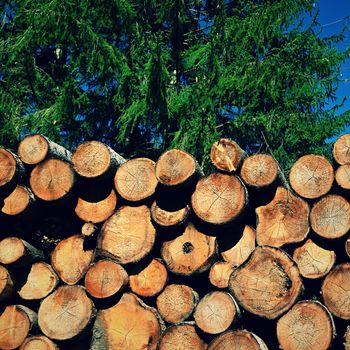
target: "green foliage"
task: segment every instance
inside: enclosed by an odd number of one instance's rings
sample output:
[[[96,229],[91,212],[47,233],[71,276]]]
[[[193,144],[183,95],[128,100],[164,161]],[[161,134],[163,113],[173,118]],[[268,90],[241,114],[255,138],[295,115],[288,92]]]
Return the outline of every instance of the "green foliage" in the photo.
[[[239,0],[235,1],[213,0],[104,0],[51,0],[0,0],[0,6],[3,10],[0,38],[0,143],[7,147],[14,147],[22,135],[31,132],[41,132],[71,148],[84,140],[95,139],[104,141],[126,156],[147,156],[154,158],[170,146],[188,150],[207,168],[211,144],[221,137],[231,137],[249,151],[254,152],[264,147],[263,134],[274,154],[286,169],[299,155],[310,152],[329,152],[328,139],[340,132],[349,121],[349,113],[338,114],[339,106],[333,105],[338,84],[340,63],[345,59],[346,53],[336,51],[335,43],[344,39],[342,34],[329,38],[321,38],[321,27],[317,22],[317,12],[311,0]]]

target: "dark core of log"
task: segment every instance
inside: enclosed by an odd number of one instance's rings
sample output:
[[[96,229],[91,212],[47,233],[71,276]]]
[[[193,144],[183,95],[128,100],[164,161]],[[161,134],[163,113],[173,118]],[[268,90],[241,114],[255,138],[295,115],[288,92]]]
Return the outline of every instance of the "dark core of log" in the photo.
[[[309,231],[309,205],[303,200],[295,196],[288,190],[282,187],[278,187],[274,199],[267,205],[256,208],[257,220],[257,226],[256,237],[258,245],[266,245],[278,247],[288,243],[295,243],[304,240]]]
[[[324,302],[326,306],[330,311],[334,315],[345,320],[350,320],[350,263],[341,263],[343,264],[336,265],[331,271],[325,278],[321,287]]]
[[[2,301],[10,297],[13,291],[13,282],[10,275],[8,271],[4,266],[0,265],[0,301]]]
[[[274,319],[284,313],[293,305],[301,293],[303,286],[299,271],[296,265],[290,257],[281,249],[266,246],[256,248],[248,260],[234,271],[231,275],[229,283],[229,289],[234,297],[243,308],[256,315],[270,319]]]
[[[340,165],[342,165],[350,163],[350,134],[344,134],[336,140],[333,146],[333,156],[336,162]]]
[[[348,326],[344,337],[345,339],[345,350],[350,350],[350,326]]]
[[[58,348],[50,339],[45,336],[31,336],[25,339],[25,340],[19,349],[20,350],[58,350]]]
[[[231,274],[235,268],[235,267],[231,262],[227,262],[219,261],[213,264],[210,269],[209,276],[210,283],[214,286],[218,288],[226,288],[228,287],[229,279]]]
[[[163,209],[158,206],[156,201],[154,201],[151,207],[151,212],[152,218],[154,221],[156,223],[160,226],[164,227],[168,227],[177,226],[185,222],[188,217],[190,212],[190,208],[188,205],[185,207],[176,211],[167,211]]]
[[[3,186],[7,184],[14,178],[16,170],[16,160],[12,153],[7,150],[3,148],[0,148],[0,186]]]
[[[248,196],[245,187],[239,178],[236,176],[227,175],[218,173],[214,173],[202,179],[197,183],[195,192],[192,195],[192,207],[195,213],[199,218],[208,223],[220,225],[229,223],[238,217],[245,207],[248,201]]]
[[[301,157],[295,162],[290,171],[290,175],[289,177],[290,183],[294,191],[302,197],[310,199],[318,198],[328,193],[332,186],[334,179],[334,171],[332,166],[328,160],[324,156],[309,154]]]
[[[299,302],[295,305],[284,315],[277,321],[277,336],[281,349],[288,350],[328,350],[335,335],[335,328],[332,317],[328,310],[319,302],[307,300]]]
[[[341,165],[336,171],[335,175],[335,179],[339,187],[343,189],[348,190],[350,189],[350,164],[343,164],[345,165]]]

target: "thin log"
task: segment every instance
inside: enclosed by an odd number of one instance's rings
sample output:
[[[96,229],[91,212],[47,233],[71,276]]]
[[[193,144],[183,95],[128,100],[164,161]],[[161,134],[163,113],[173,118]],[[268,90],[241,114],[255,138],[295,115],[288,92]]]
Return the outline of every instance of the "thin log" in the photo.
[[[189,216],[190,212],[190,206],[188,205],[181,209],[174,211],[169,211],[165,210],[158,206],[157,202],[155,200],[151,207],[151,215],[154,222],[160,226],[166,228],[177,227],[185,223]]]
[[[53,343],[50,339],[45,336],[41,335],[37,335],[39,336],[31,336],[25,339],[25,340],[19,349],[20,350],[59,350],[56,344]]]
[[[228,262],[218,261],[211,266],[209,273],[209,280],[212,285],[220,289],[228,287],[229,279],[232,272],[234,271],[235,267],[232,263]]]
[[[350,238],[346,240],[345,245],[345,249],[348,256],[350,257]]]
[[[14,290],[13,286],[13,282],[11,276],[9,272],[4,266],[0,265],[0,301],[4,301],[12,296]]]
[[[350,350],[350,326],[348,326],[344,336],[345,341],[344,346],[345,344],[345,350]]]
[[[98,231],[98,227],[94,224],[90,222],[87,222],[83,224],[81,228],[81,234],[85,237],[91,237]]]
[[[333,156],[336,162],[340,165],[342,165],[350,163],[350,134],[344,134],[336,140],[333,146]]]

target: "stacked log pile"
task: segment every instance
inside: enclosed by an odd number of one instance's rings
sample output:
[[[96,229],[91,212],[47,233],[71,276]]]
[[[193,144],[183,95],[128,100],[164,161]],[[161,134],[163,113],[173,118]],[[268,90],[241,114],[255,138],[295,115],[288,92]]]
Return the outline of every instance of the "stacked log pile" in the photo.
[[[303,350],[350,349],[350,191],[350,134],[342,135],[333,146],[333,162],[320,155],[308,154],[298,159],[292,167],[287,181],[273,156],[269,154],[248,154],[234,141],[222,139],[212,145],[211,158],[216,170],[206,176],[192,155],[178,149],[167,150],[156,161],[146,158],[126,159],[105,144],[95,141],[84,142],[71,152],[42,135],[34,134],[21,139],[17,152],[2,148],[0,154],[0,349],[42,350],[46,349],[135,350],[143,349],[174,350],[268,349]]]

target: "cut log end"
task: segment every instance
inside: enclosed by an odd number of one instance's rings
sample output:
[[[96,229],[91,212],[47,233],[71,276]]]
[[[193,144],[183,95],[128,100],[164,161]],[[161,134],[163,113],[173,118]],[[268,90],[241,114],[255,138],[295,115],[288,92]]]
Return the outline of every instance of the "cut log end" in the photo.
[[[50,339],[45,336],[32,336],[25,339],[25,340],[19,349],[20,350],[58,350],[58,348]]]
[[[11,182],[11,181],[14,177],[16,172],[16,160],[13,154],[9,151],[3,148],[0,148],[0,187],[5,185]]]
[[[48,154],[49,150],[49,144],[47,140],[44,136],[37,134],[33,135],[29,135],[24,138],[20,143],[18,149],[18,154],[22,161],[26,164],[32,165],[37,164],[44,160]]]
[[[5,264],[5,265],[14,263],[21,259],[25,254],[25,247],[24,242],[20,239],[16,237],[8,237],[0,241],[0,263]]]
[[[7,299],[12,295],[13,291],[13,282],[8,270],[4,267],[5,266],[0,265],[0,301],[2,301],[5,299]]]
[[[97,232],[98,228],[96,225],[90,222],[87,222],[83,224],[81,228],[81,234],[85,237],[90,237],[94,235]]]
[[[345,164],[343,165],[342,165],[336,170],[335,177],[336,182],[341,189],[348,190],[350,189],[350,164]]]
[[[167,211],[163,209],[158,206],[156,201],[154,201],[151,207],[151,213],[153,221],[162,227],[175,227],[180,225],[185,222],[188,217],[190,212],[190,208],[188,205],[185,207],[176,211]]]
[[[344,134],[336,140],[333,146],[333,156],[336,162],[340,165],[342,165],[350,163],[350,134]]]
[[[224,262],[220,261],[213,264],[210,269],[209,276],[209,280],[212,285],[218,288],[226,288],[228,287],[229,279],[231,274],[235,268],[230,262]]]
[[[30,189],[22,185],[17,185],[15,189],[9,196],[4,199],[4,205],[1,210],[4,214],[12,216],[23,214],[35,201],[35,199]]]

